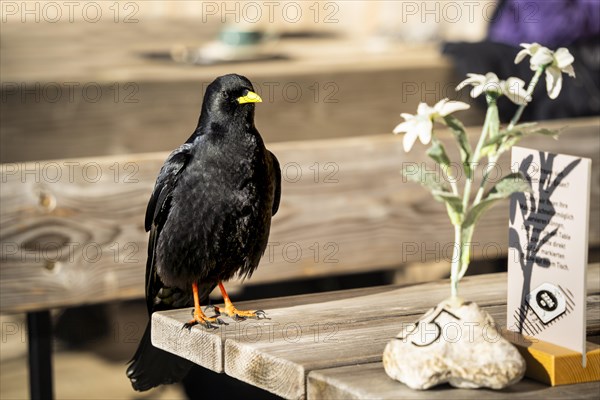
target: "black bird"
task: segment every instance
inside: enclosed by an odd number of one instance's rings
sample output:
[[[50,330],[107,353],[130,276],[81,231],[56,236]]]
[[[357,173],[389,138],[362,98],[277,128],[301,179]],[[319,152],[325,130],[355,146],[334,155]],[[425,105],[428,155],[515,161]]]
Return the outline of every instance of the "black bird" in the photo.
[[[210,329],[223,322],[216,317],[225,315],[238,319],[266,317],[263,311],[238,311],[231,302],[222,283],[236,276],[249,277],[257,267],[267,245],[272,216],[278,211],[281,191],[281,173],[277,158],[266,148],[254,122],[255,103],[262,101],[247,78],[234,74],[218,77],[207,87],[197,128],[186,142],[170,154],[160,171],[146,210],[145,229],[150,232],[146,273],[146,302],[149,315],[155,311],[194,306],[193,319],[183,326],[198,324]],[[127,371],[134,390],[143,391],[162,384],[177,382],[185,377],[192,364],[188,361],[152,346],[150,339],[150,322]],[[226,307],[215,307],[216,316],[209,317],[203,313],[199,303],[218,285]]]

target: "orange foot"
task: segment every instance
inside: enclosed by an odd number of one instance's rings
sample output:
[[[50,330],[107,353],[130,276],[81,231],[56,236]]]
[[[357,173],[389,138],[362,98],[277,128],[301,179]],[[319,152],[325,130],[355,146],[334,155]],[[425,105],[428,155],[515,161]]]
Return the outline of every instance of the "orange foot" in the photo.
[[[219,287],[225,303],[225,307],[220,307],[214,306],[214,309],[217,316],[221,315],[225,315],[230,317],[238,321],[242,321],[248,318],[259,319],[268,319],[265,312],[262,310],[239,310],[234,306],[229,297],[222,283],[219,281]]]
[[[208,329],[218,329],[213,323],[220,325],[225,323],[223,321],[215,317],[207,317],[202,311],[200,305],[198,287],[197,281],[192,284],[194,303],[194,310],[192,313],[193,319],[184,324],[183,328],[191,329],[192,326],[199,324]]]
[[[202,326],[207,329],[215,329],[219,328],[213,324],[221,325],[226,324],[225,322],[216,317],[208,317],[202,312],[200,308],[196,309],[196,307],[192,313],[193,317],[194,318],[189,321],[183,325],[183,328],[191,329],[191,327],[197,324]]]
[[[225,307],[223,308],[214,306],[214,309],[217,316],[221,315],[225,315],[230,317],[238,321],[242,321],[248,318],[259,319],[268,319],[265,312],[262,310],[238,310],[230,301],[225,303]]]

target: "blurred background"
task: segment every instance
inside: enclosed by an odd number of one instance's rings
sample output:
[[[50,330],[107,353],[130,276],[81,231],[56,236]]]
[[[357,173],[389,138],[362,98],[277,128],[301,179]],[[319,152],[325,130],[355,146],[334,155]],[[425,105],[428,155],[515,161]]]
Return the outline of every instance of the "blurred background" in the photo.
[[[461,118],[468,126],[482,124],[484,106],[453,90],[467,72],[483,73],[494,69],[502,80],[515,73],[514,55],[520,42],[538,41],[551,47],[568,46],[576,56],[578,80],[565,84],[560,100],[551,105],[542,101],[525,115],[525,119],[567,118],[598,115],[600,109],[598,32],[600,13],[597,1],[482,1],[369,1],[166,1],[0,1],[0,14],[0,163],[7,163],[171,151],[185,140],[195,128],[205,87],[217,76],[234,72],[250,77],[262,99],[255,121],[267,145],[280,142],[305,141],[389,133],[403,112],[414,113],[419,102],[433,104],[445,96],[474,104]],[[193,398],[193,389],[173,385],[142,394],[133,392],[125,375],[125,364],[133,353],[146,319],[143,300],[126,301],[53,310],[55,391],[56,398]],[[311,277],[286,282],[251,284],[237,291],[236,299],[251,299],[395,283],[409,283],[446,277],[449,269],[445,263],[426,269],[416,266],[374,268],[367,272]],[[4,399],[27,399],[27,338],[24,314],[2,314],[0,398]],[[267,393],[249,392],[238,383],[197,370],[189,381],[223,382],[218,389],[233,396],[270,398]],[[502,270],[506,261],[499,259],[471,269],[483,272]],[[524,62],[516,74],[528,82],[531,72]]]

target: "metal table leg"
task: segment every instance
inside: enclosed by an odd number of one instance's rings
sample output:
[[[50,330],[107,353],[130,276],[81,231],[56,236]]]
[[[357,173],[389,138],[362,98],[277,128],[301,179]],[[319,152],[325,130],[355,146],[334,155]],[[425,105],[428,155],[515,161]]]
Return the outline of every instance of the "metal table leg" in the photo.
[[[54,398],[53,388],[52,365],[52,334],[50,313],[49,309],[44,311],[33,312],[27,313],[27,322],[29,338],[28,341],[29,353],[28,351],[29,361],[30,396],[32,400],[50,400]]]

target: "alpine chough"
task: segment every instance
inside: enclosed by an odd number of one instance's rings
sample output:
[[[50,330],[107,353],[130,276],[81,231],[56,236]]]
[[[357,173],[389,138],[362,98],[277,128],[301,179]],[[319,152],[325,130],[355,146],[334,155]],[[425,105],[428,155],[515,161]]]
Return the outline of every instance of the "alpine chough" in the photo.
[[[262,310],[246,311],[237,310],[230,300],[222,283],[236,276],[249,277],[257,267],[267,245],[272,216],[278,211],[281,191],[281,173],[277,158],[266,148],[254,123],[255,103],[262,101],[247,78],[234,74],[218,77],[207,87],[197,127],[186,142],[170,154],[160,171],[148,204],[145,219],[145,229],[150,232],[145,282],[146,301],[148,313],[194,305],[193,319],[183,326],[189,327],[197,323],[209,329],[223,322],[216,317],[225,315],[238,319],[266,317]],[[177,382],[185,377],[192,364],[188,361],[152,346],[150,339],[150,322],[126,371],[135,390],[143,391],[162,384]],[[226,306],[215,308],[215,316],[209,317],[201,310],[200,303],[218,285]]]

